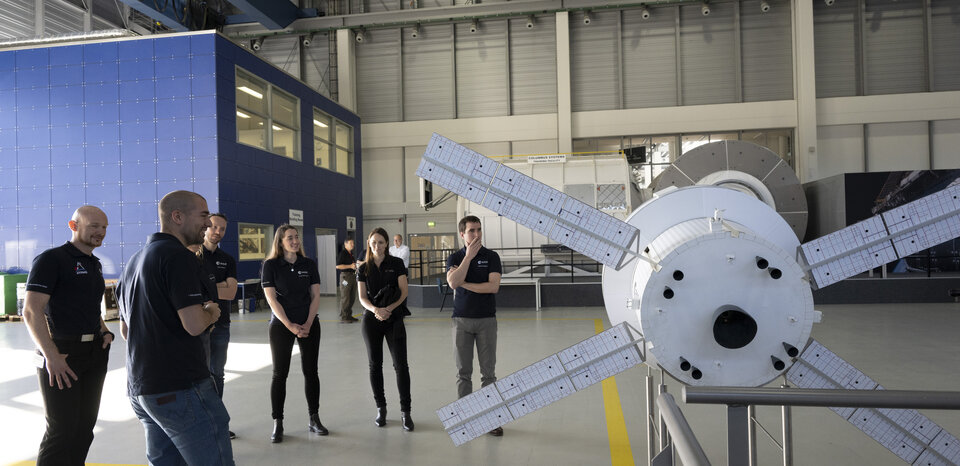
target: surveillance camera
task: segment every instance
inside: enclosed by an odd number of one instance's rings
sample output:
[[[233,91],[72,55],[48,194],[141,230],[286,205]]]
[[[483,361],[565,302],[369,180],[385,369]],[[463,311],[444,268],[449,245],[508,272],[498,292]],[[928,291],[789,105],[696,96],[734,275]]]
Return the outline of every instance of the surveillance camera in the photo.
[[[527,17],[526,26],[529,29],[533,28],[535,23],[535,20],[533,16],[532,15]]]
[[[710,6],[706,3],[704,3],[701,8],[701,12],[703,16],[706,16],[710,15],[711,11]]]
[[[303,47],[308,47],[311,45],[313,38],[313,34],[309,34],[309,35],[304,36],[301,41]]]
[[[590,24],[592,20],[591,15],[589,11],[585,11],[584,14],[583,18],[583,22],[585,25],[589,25]]]
[[[411,33],[411,37],[414,38],[418,38],[420,35],[420,24],[418,23],[413,26]]]
[[[476,33],[477,32],[479,28],[479,24],[478,20],[474,19],[471,24],[470,28],[470,32],[472,33]]]
[[[259,39],[256,39],[251,42],[251,46],[252,50],[257,51],[261,50],[262,44],[262,39],[258,38]]]
[[[641,10],[641,19],[645,20],[650,18],[651,14],[648,8],[644,6]]]
[[[761,1],[761,5],[760,6],[761,12],[765,13],[769,11],[770,9],[770,5],[767,1],[763,0],[765,1]]]
[[[362,29],[358,29],[355,34],[355,38],[356,42],[360,43],[364,41],[365,39],[365,31]]]
[[[824,3],[828,6],[832,6],[834,4],[835,0],[824,0]]]

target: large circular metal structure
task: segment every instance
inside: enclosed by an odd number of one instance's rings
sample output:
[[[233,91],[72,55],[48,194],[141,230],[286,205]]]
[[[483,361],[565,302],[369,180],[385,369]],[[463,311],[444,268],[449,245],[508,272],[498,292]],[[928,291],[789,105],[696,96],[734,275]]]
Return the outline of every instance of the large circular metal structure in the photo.
[[[692,186],[662,190],[632,213],[625,221],[641,229],[644,238],[652,238],[644,252],[649,261],[635,260],[618,271],[605,267],[603,273],[603,291],[606,310],[613,326],[627,320],[645,335],[648,364],[658,364],[677,379],[690,385],[757,386],[766,384],[784,371],[799,349],[804,347],[817,316],[813,308],[812,292],[804,271],[794,258],[800,243],[790,225],[773,209],[755,196],[738,190],[714,186]]]
[[[791,227],[798,238],[802,239],[806,232],[808,215],[806,198],[801,184],[792,167],[775,153],[765,147],[744,141],[728,140],[701,145],[683,154],[652,182],[653,193],[669,187],[681,187],[697,185],[710,185],[730,188],[759,199],[779,213]]]

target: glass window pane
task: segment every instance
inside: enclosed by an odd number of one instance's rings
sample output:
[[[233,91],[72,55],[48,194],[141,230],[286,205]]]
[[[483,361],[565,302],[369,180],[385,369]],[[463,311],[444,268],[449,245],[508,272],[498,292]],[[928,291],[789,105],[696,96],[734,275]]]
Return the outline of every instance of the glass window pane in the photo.
[[[249,114],[237,109],[237,139],[239,143],[261,148],[266,150],[266,142],[265,119],[252,113]]]
[[[710,135],[710,142],[716,142],[726,140],[739,140],[739,134],[735,132],[733,133],[715,133]]]
[[[339,146],[348,149],[353,149],[352,142],[353,144],[352,135],[352,129],[350,126],[340,122],[336,122],[336,139],[335,143]]]
[[[336,171],[345,175],[352,176],[352,154],[344,149],[337,148],[336,153]]]
[[[298,129],[298,99],[280,91],[273,87],[272,100],[272,115],[273,121],[294,129]]]
[[[709,136],[705,134],[696,134],[694,135],[686,135],[682,136],[682,151],[681,155],[685,153],[690,150],[705,144],[709,143]]]
[[[238,108],[243,108],[262,115],[267,115],[267,109],[265,96],[266,92],[266,86],[264,82],[247,73],[238,70],[236,76],[236,103]]]
[[[332,170],[332,166],[330,158],[330,145],[318,139],[314,139],[314,154],[315,166],[330,170]]]
[[[297,142],[297,133],[292,129],[275,123],[271,126],[273,145],[272,152],[292,159],[299,160]]]
[[[261,260],[266,258],[272,241],[273,231],[272,225],[244,223],[238,223],[239,255],[239,260]]]
[[[332,141],[331,136],[331,118],[324,113],[314,108],[313,124],[314,137],[322,139],[326,141]]]

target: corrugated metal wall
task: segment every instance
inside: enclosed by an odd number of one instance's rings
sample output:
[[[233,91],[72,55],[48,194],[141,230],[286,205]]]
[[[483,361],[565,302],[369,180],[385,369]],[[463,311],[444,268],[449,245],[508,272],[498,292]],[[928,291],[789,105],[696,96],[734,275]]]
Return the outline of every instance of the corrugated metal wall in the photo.
[[[456,72],[457,118],[463,118],[508,115],[509,98],[508,94],[507,51],[507,20],[483,22],[476,32],[470,33],[471,23],[460,23],[455,25],[456,45]]]
[[[356,45],[356,80],[358,107],[358,112],[365,123],[385,122],[402,120],[401,106],[402,96],[402,85],[400,43],[400,29],[385,29],[367,32],[365,42]]]
[[[403,28],[401,37],[403,64],[403,119],[408,121],[456,118],[454,87],[454,28],[452,24],[422,25],[418,39],[411,38],[412,28]]]
[[[676,34],[677,8],[663,8],[657,9],[646,21],[640,18],[641,10],[628,10],[623,12],[623,58],[624,80],[624,105],[628,108],[642,108],[672,106],[678,105],[677,92],[677,39]]]
[[[35,2],[32,0],[0,0],[0,11],[3,11],[3,19],[0,23],[0,37],[7,38],[18,38],[31,37],[35,36],[34,30],[35,18]]]
[[[767,13],[761,12],[761,0],[742,1],[740,10],[742,98],[744,102],[783,100],[793,99],[793,64],[791,33],[791,14],[788,3],[770,2],[771,8]]]
[[[570,51],[572,111],[608,110],[620,108],[620,57],[618,52],[619,30],[619,11],[592,12],[591,24],[584,24],[584,13],[573,13],[569,15],[570,25]]]
[[[931,58],[932,90],[937,91],[956,90],[960,89],[960,3],[955,0],[932,0],[930,9],[931,15],[931,25],[932,47],[930,54]]]
[[[44,4],[44,34],[48,35],[72,33],[84,30],[82,13],[75,7],[59,1],[46,1]]]
[[[737,83],[737,69],[739,65],[736,61],[736,33],[734,28],[735,6],[730,3],[717,3],[711,5],[712,13],[708,16],[702,15],[700,5],[684,5],[680,7],[680,56],[682,105],[694,105],[736,102],[738,94]]]
[[[536,18],[535,28],[527,28],[525,19],[509,19],[510,94],[511,98],[510,114],[516,115],[550,113],[556,113],[557,107],[556,26],[553,16],[541,16]]]
[[[925,36],[922,0],[867,0],[865,4],[865,13],[863,33],[865,95],[916,92],[927,91],[927,78],[925,56],[926,41]]]

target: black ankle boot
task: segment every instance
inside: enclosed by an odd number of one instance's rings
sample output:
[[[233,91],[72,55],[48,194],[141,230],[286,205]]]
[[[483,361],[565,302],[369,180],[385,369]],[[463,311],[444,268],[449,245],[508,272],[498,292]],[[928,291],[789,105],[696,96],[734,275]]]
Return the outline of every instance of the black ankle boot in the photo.
[[[274,426],[273,431],[271,435],[271,443],[281,443],[283,439],[283,434],[284,430],[283,426],[282,419],[274,419]]]
[[[411,418],[410,411],[401,411],[401,422],[404,430],[409,431],[414,431],[414,423]]]
[[[322,424],[319,419],[319,415],[315,413],[310,415],[310,421],[309,428],[310,432],[316,433],[322,436],[330,434],[329,432]]]
[[[378,407],[377,415],[374,421],[377,427],[384,427],[386,424],[386,419],[387,411],[386,407]]]

